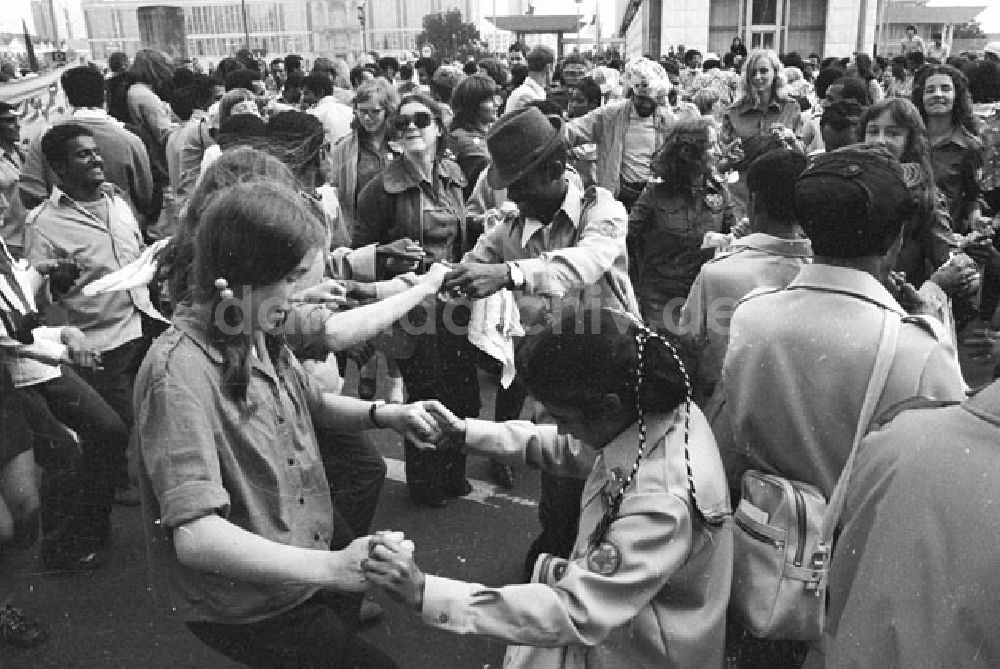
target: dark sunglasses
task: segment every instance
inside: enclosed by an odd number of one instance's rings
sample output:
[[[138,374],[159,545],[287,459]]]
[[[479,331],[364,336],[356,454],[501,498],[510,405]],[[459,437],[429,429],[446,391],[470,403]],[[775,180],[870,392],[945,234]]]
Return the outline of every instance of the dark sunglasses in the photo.
[[[393,127],[398,131],[402,132],[409,128],[411,123],[415,125],[418,129],[423,129],[429,127],[434,119],[429,112],[417,112],[413,114],[400,114],[395,117],[393,121]]]

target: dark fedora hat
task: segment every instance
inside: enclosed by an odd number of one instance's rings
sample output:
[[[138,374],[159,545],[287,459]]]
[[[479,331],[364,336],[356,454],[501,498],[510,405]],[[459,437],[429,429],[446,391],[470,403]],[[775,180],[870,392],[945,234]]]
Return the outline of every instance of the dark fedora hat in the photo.
[[[487,145],[492,161],[487,174],[487,180],[490,187],[496,189],[506,188],[547,158],[559,145],[563,140],[563,121],[555,116],[547,116],[535,107],[528,107],[505,114],[491,129],[487,135]]]

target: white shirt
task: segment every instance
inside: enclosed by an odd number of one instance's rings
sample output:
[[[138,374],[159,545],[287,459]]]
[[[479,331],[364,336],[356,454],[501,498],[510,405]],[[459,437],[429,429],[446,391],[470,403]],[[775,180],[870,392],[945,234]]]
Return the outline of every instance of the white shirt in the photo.
[[[328,144],[332,147],[339,139],[351,133],[351,124],[354,118],[354,113],[351,107],[339,102],[332,96],[325,96],[307,111],[322,122]]]

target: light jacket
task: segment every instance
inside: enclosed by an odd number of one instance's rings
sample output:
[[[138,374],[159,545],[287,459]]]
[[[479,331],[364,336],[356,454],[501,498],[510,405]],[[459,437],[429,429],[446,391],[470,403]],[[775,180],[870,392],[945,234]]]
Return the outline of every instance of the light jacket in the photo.
[[[569,122],[565,126],[569,143],[573,146],[590,143],[598,144],[597,173],[596,184],[611,191],[617,197],[619,190],[622,160],[625,136],[634,107],[630,99],[611,103],[593,110],[584,116]],[[680,116],[662,105],[657,107],[655,124],[656,142],[654,150],[662,145],[668,128],[677,121],[688,118],[689,110]]]
[[[499,424],[468,419],[465,443],[470,450],[496,457],[499,447],[503,461],[525,463],[561,475],[589,472],[582,496],[578,535],[569,561],[543,553],[536,562],[531,583],[496,588],[427,575],[422,612],[424,622],[456,633],[484,635],[519,645],[508,646],[505,669],[636,669],[718,668],[724,665],[725,612],[728,604],[732,566],[732,533],[730,509],[719,455],[705,417],[693,405],[687,462],[684,453],[684,410],[646,417],[648,437],[645,456],[598,553],[590,545],[590,536],[606,510],[605,491],[621,484],[635,461],[640,441],[638,424],[634,424],[597,452],[557,432],[556,426],[514,421]]]

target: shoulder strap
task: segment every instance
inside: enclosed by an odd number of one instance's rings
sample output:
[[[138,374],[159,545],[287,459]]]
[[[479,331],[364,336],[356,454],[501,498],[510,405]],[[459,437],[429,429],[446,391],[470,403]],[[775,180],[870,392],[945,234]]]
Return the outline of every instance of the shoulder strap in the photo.
[[[897,313],[883,309],[884,315],[881,336],[873,370],[867,389],[855,433],[851,451],[835,487],[831,495],[820,533],[820,547],[830,550],[834,533],[842,512],[859,445],[867,432],[884,389],[895,354],[901,320]]]

